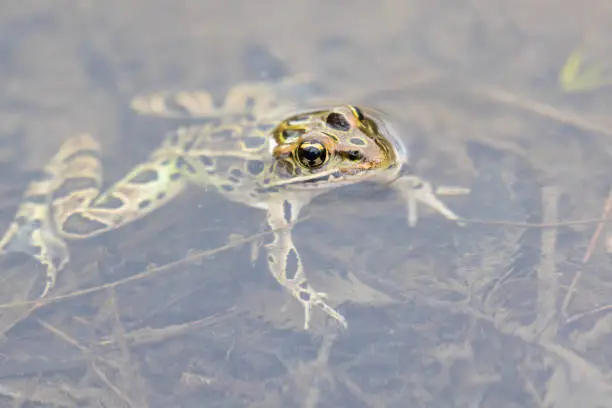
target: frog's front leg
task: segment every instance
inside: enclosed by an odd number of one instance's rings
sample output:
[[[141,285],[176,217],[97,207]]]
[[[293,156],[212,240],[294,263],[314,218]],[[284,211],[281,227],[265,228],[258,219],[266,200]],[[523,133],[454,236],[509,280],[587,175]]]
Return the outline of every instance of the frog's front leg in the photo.
[[[273,233],[273,241],[266,245],[267,257],[269,269],[276,280],[284,287],[289,290],[292,294],[304,307],[304,329],[308,331],[311,318],[311,312],[313,305],[318,307],[345,327],[347,327],[347,321],[340,313],[326,303],[326,293],[318,292],[308,283],[300,256],[292,240],[291,234],[293,225],[297,218],[301,208],[305,203],[296,200],[284,199],[271,201],[267,206],[268,212],[267,221]],[[289,261],[292,256],[294,258],[295,270],[289,272]]]
[[[457,221],[458,225],[463,225],[459,216],[452,211],[441,201],[437,197],[437,195],[462,195],[467,194],[471,191],[467,188],[451,187],[441,187],[435,190],[431,184],[416,176],[403,176],[392,182],[391,187],[396,190],[404,200],[407,208],[407,216],[408,222],[411,227],[415,226],[418,220],[418,203],[420,202],[428,206],[441,214],[447,219]]]

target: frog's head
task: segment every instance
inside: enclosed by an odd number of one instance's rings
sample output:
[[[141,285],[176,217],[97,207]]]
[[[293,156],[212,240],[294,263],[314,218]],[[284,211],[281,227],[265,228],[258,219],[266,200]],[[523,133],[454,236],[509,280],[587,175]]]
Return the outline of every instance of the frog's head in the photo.
[[[383,121],[381,112],[349,105],[314,111],[291,116],[279,123],[273,131],[274,142],[271,147],[275,163],[272,179],[270,185],[288,187],[299,189],[328,188],[354,183],[368,179],[391,180],[396,176],[406,159],[405,149],[387,122]]]

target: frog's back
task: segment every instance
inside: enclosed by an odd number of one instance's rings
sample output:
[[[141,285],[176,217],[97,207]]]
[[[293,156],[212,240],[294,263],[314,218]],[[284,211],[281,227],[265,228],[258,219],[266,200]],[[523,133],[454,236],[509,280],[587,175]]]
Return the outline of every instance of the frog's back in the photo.
[[[215,188],[222,194],[233,200],[247,202],[257,198],[256,191],[262,187],[267,172],[274,162],[270,154],[270,134],[275,122],[258,122],[243,118],[226,117],[201,125],[180,128],[170,134],[160,149],[160,153],[174,150],[179,158],[178,165],[185,177],[194,184]]]

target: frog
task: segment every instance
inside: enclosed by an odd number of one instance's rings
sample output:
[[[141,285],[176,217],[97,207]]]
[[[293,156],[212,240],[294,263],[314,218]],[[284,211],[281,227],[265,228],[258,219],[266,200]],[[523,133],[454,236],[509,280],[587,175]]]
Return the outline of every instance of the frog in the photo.
[[[410,162],[408,151],[399,134],[379,109],[348,104],[329,104],[291,100],[292,90],[312,81],[298,76],[273,83],[269,81],[242,82],[232,86],[220,100],[207,90],[166,91],[136,96],[131,102],[131,108],[139,114],[171,118],[204,118],[203,123],[180,126],[166,134],[161,144],[122,178],[104,190],[101,145],[90,133],[84,133],[68,138],[44,167],[41,176],[29,182],[14,218],[0,242],[0,252],[25,252],[46,267],[46,282],[40,297],[45,298],[55,286],[58,273],[70,262],[69,241],[90,238],[121,227],[149,215],[178,197],[191,185],[215,190],[228,200],[262,210],[272,238],[264,246],[268,269],[273,278],[302,305],[305,331],[310,329],[313,310],[318,309],[344,327],[348,327],[347,318],[329,303],[327,293],[316,290],[308,281],[303,262],[292,238],[292,232],[303,208],[319,195],[341,187],[367,181],[389,186],[399,194],[406,206],[408,226],[415,227],[418,217],[417,207],[420,202],[450,220],[461,224],[461,218],[441,201],[438,196],[470,193],[468,188],[434,188],[431,183],[413,174],[402,172]]]

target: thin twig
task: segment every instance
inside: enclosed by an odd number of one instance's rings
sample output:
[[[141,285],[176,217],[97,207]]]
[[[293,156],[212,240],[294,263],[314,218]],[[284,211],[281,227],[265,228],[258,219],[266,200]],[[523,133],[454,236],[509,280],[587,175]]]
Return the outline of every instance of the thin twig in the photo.
[[[588,262],[594,250],[595,246],[600,234],[603,229],[605,221],[608,220],[608,216],[612,208],[612,189],[611,189],[608,196],[604,206],[602,217],[602,221],[599,222],[591,239],[582,261],[584,263]]]

